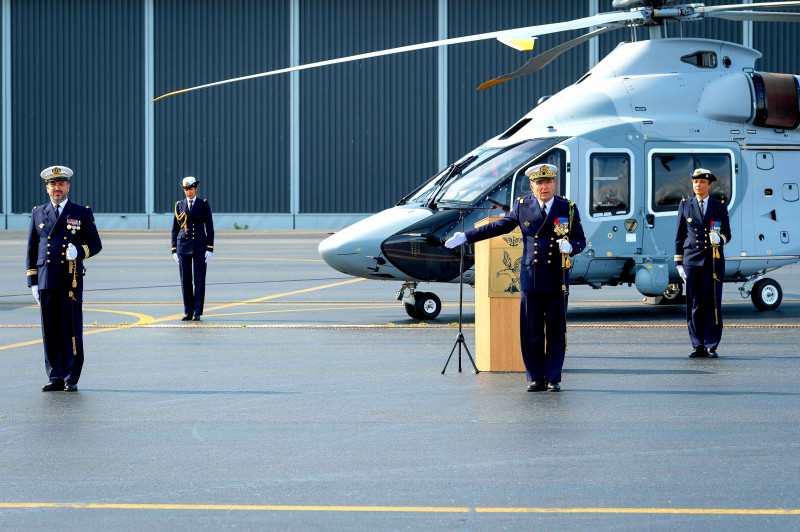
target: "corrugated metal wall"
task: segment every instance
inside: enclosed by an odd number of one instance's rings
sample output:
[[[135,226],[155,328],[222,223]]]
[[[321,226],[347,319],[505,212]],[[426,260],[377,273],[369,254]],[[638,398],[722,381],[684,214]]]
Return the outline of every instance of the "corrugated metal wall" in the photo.
[[[194,175],[200,182],[199,196],[210,198],[214,212],[276,213],[289,211],[288,76],[274,76],[189,93],[157,102],[155,108],[155,212],[172,212],[175,200],[184,197],[179,185],[183,176]],[[155,2],[155,91],[157,95],[183,88],[288,66],[288,2],[284,0],[160,0]]]
[[[141,2],[117,2],[111,10],[105,0],[40,0],[35,2],[11,1],[12,29],[13,175],[13,213],[23,213],[48,200],[39,172],[49,165],[64,164],[76,172],[72,182],[70,197],[79,203],[89,205],[99,212],[142,212],[144,208],[143,187],[143,47],[142,6]]]
[[[216,213],[290,213],[293,196],[299,200],[298,214],[340,214],[373,212],[388,207],[438,169],[438,57],[435,49],[300,72],[300,94],[290,95],[290,76],[275,76],[188,93],[154,104],[154,212],[167,213],[182,195],[177,183],[184,175],[195,175],[201,180],[201,195],[210,198]],[[102,213],[145,213],[145,131],[144,56],[145,0],[116,1],[100,0],[10,0],[12,36],[12,212],[25,213],[46,198],[38,172],[56,162],[76,169],[72,197]],[[186,87],[289,66],[292,0],[154,0],[154,89],[156,95]],[[574,48],[539,73],[477,92],[481,82],[518,69],[530,56],[489,40],[448,47],[447,156],[448,163],[507,128],[533,107],[541,96],[552,94],[579,78],[589,67],[588,45]],[[299,7],[300,63],[438,39],[438,0],[296,0]],[[589,17],[590,0],[446,0],[448,37]],[[769,72],[800,72],[797,24],[753,23],[754,47],[765,53],[757,68]],[[742,23],[719,20],[669,25],[669,36],[697,36],[739,42],[744,38]],[[299,188],[290,189],[290,101],[299,101]],[[621,40],[630,40],[630,30],[617,30],[598,39],[601,59]],[[535,55],[583,32],[579,31],[539,38]],[[599,0],[599,11],[611,11],[611,0]],[[724,4],[730,0],[707,0],[706,4]]]
[[[533,56],[579,35],[583,32],[568,32],[560,34],[543,36],[537,41],[533,52],[518,52],[494,40],[451,46],[449,52],[449,141],[448,160],[453,161],[488,139],[504,131],[535,106],[540,97],[553,94],[578,78],[588,70],[588,51],[585,45],[574,48],[555,60],[544,71],[505,82],[483,91],[476,91],[476,87],[485,81],[516,70]],[[562,21],[589,16],[588,2],[578,0],[551,2],[532,2],[528,0],[499,0],[489,3],[482,0],[449,0],[448,36],[453,37]]]
[[[779,72],[795,74],[800,74],[800,46],[798,46],[798,25],[794,23],[759,22],[754,24],[753,47],[762,52],[763,56],[756,63],[756,70],[766,72]],[[788,9],[784,12],[791,12],[800,13],[800,9]]]
[[[391,206],[436,171],[437,106],[437,62],[435,49],[406,53],[302,72],[300,81],[301,137],[301,173],[300,212],[352,213],[377,211]],[[437,36],[437,2],[430,0],[408,0],[389,2],[377,2],[373,0],[310,0],[301,2],[300,23],[301,45],[300,64],[435,40]]]

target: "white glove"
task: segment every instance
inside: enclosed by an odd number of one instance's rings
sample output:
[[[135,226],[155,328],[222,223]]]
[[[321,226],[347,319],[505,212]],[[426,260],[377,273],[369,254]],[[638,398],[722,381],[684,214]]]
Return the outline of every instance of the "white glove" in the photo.
[[[173,258],[177,264],[180,264],[179,258],[177,253],[174,253],[172,254]]]
[[[40,305],[40,301],[39,290],[38,285],[32,285],[31,288],[33,296],[37,303],[37,305]]]
[[[558,241],[559,243],[561,253],[570,254],[573,248],[569,242],[569,241],[562,239]]]
[[[680,276],[684,282],[685,283],[687,279],[685,271],[683,265],[677,265],[677,270]]]
[[[76,259],[78,254],[77,250],[73,244],[69,243],[67,248],[66,255],[66,259],[71,261]]]
[[[721,240],[719,234],[715,231],[714,231],[710,233],[710,240],[712,244],[717,245],[719,244]]]
[[[210,251],[206,251],[205,254],[205,262],[207,263],[211,257],[212,256],[212,252]]]
[[[445,242],[445,247],[451,249],[459,246],[467,242],[466,234],[462,232],[456,232],[452,237]]]

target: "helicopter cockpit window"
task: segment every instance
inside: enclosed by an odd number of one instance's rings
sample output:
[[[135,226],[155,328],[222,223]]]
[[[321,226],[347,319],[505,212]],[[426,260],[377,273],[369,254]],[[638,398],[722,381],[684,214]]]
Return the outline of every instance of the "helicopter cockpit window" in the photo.
[[[564,195],[565,179],[562,178],[562,173],[561,169],[565,168],[565,162],[566,158],[564,150],[555,149],[541,157],[524,165],[516,177],[514,184],[514,192],[512,204],[518,200],[518,198],[531,194],[532,192],[529,178],[524,175],[524,170],[531,166],[538,164],[547,164],[556,166],[559,170],[556,180],[556,186],[555,195]]]
[[[716,68],[717,64],[717,57],[715,52],[709,51],[700,51],[687,55],[681,57],[681,61],[701,68]]]
[[[590,208],[590,215],[597,217],[629,214],[630,209],[631,184],[630,179],[630,156],[625,153],[599,153],[591,155]]]
[[[682,198],[689,198],[693,196],[692,186],[690,176],[695,169],[700,168],[708,169],[718,179],[713,183],[710,195],[715,198],[729,202],[732,194],[732,166],[729,154],[713,153],[706,154],[700,153],[659,153],[652,156],[652,207],[654,212],[669,212],[676,211]]]
[[[471,203],[483,198],[486,194],[500,182],[510,178],[522,165],[529,161],[549,147],[563,139],[548,138],[528,141],[502,148],[481,148],[471,154],[477,156],[472,159],[464,159],[469,161],[458,174],[448,179],[437,194],[437,203],[448,202]]]

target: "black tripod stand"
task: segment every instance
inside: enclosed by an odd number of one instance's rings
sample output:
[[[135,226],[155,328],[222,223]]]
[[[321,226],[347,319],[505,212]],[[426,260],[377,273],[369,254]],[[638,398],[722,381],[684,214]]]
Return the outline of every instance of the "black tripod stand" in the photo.
[[[460,247],[459,282],[459,311],[458,334],[456,340],[445,365],[441,372],[443,375],[457,346],[458,348],[458,371],[462,373],[462,345],[468,356],[477,375],[479,371],[467,347],[462,331],[463,311],[463,285],[464,263],[464,256],[466,243],[462,243]],[[464,217],[467,210],[474,210],[474,208],[459,208],[461,227],[461,232],[464,233]]]

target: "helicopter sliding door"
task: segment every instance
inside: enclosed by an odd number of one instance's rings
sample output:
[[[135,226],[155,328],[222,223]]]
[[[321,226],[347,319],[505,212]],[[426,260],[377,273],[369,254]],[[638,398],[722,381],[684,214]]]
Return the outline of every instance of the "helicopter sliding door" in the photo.
[[[800,178],[798,178],[798,162],[800,158],[800,148],[784,146],[748,146],[743,149],[744,164],[747,169],[749,188],[747,208],[750,214],[749,219],[753,220],[751,243],[744,248],[755,250],[751,255],[766,258],[797,254],[799,235],[791,235],[790,230],[800,215]],[[791,237],[796,238],[793,243]]]

